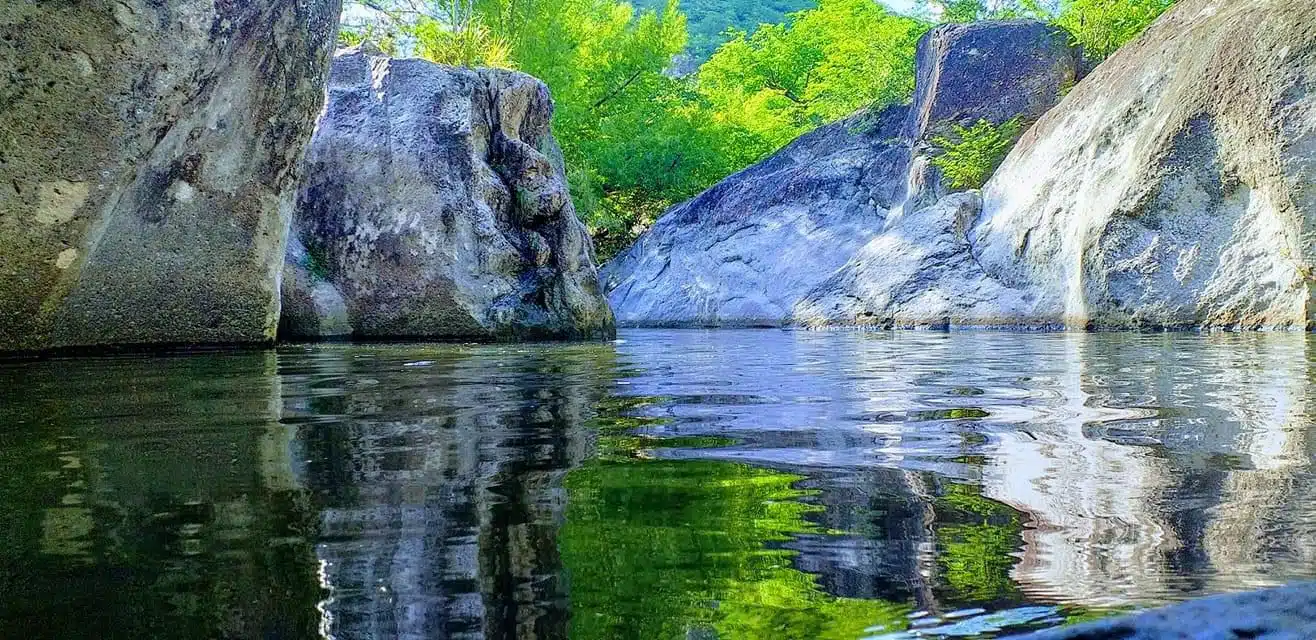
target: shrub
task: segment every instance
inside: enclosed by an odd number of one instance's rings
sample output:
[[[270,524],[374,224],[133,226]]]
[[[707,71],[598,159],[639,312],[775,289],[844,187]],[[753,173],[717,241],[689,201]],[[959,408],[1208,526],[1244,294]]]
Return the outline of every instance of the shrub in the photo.
[[[1021,118],[1014,118],[997,126],[983,119],[971,127],[955,125],[950,135],[935,138],[932,143],[943,151],[931,161],[941,170],[951,186],[956,189],[977,189],[983,186],[999,166],[1015,143],[1023,129]]]
[[[1085,55],[1095,60],[1104,60],[1125,44],[1136,37],[1173,4],[1174,0],[1069,0],[1062,5],[1062,9],[1055,19],[1055,23],[1072,33],[1077,44],[1082,45]]]

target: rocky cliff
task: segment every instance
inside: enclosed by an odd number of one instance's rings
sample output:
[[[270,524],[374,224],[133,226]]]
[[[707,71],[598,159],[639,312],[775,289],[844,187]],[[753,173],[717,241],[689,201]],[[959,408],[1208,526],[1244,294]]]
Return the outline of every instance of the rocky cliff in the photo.
[[[971,125],[983,119],[997,125],[1013,118],[1035,119],[1054,105],[1076,78],[1079,60],[1066,34],[1039,22],[1020,21],[940,26],[919,42],[916,96],[911,106],[893,106],[872,114],[862,114],[808,134],[769,159],[734,176],[666,214],[639,242],[604,268],[605,283],[620,324],[656,326],[778,326],[792,314],[797,304],[910,211],[946,194],[938,170],[927,162],[933,139],[955,125]]]
[[[1316,201],[1316,4],[1283,0],[1183,0],[1138,39],[1101,65],[1025,135],[981,193],[958,195],[922,210],[866,247],[795,309],[795,321],[807,325],[951,326],[960,325],[1125,328],[1308,328],[1313,324],[1312,285],[1313,235]]]
[[[272,0],[242,3],[177,0],[74,3],[5,2],[0,11],[0,352],[111,344],[268,342],[275,337],[279,311],[279,274],[296,181],[296,169],[320,108],[340,4],[339,0]]]
[[[510,71],[455,69],[416,59],[393,59],[348,49],[336,57],[331,75],[328,104],[312,142],[297,207],[284,282],[281,337],[295,339],[345,335],[366,338],[507,339],[611,337],[614,332],[613,317],[600,288],[590,240],[571,203],[564,174],[549,127],[554,105],[545,86],[530,76]]]

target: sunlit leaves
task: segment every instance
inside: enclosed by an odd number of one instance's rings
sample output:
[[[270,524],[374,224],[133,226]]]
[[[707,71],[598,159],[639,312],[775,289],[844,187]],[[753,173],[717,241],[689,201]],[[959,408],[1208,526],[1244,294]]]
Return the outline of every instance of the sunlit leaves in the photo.
[[[1070,31],[1079,45],[1083,47],[1086,55],[1099,60],[1109,56],[1122,46],[1140,34],[1152,22],[1173,4],[1174,0],[1066,0],[1061,11],[1056,19],[1056,23]]]
[[[505,40],[496,36],[480,21],[471,19],[453,28],[434,19],[424,18],[413,27],[412,34],[417,42],[417,55],[438,63],[455,66],[476,67],[511,68],[513,64],[509,46]]]
[[[1020,18],[1030,18],[1050,21],[1068,30],[1074,37],[1075,43],[1083,48],[1085,56],[1097,61],[1103,60],[1139,34],[1176,1],[1174,0],[926,0],[943,22],[968,22]]]
[[[845,116],[864,106],[902,101],[913,89],[913,67],[915,43],[927,25],[906,17],[894,15],[869,0],[821,0],[817,9],[792,14],[787,24],[762,27],[753,34],[738,33],[701,68],[698,75],[699,90],[711,100],[719,116],[761,137],[760,148],[771,151],[812,128]]]
[[[1016,118],[998,125],[982,120],[970,127],[955,125],[950,135],[935,138],[932,143],[943,152],[932,159],[933,164],[940,168],[952,187],[959,189],[980,189],[1000,165],[1023,131],[1023,123]]]

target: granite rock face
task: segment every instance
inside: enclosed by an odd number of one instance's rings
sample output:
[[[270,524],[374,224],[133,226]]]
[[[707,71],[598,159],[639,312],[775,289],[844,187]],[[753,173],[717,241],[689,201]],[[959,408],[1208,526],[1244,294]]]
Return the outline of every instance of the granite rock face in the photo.
[[[928,162],[929,140],[954,124],[971,125],[982,119],[997,124],[1016,117],[1031,120],[1041,116],[1075,80],[1080,61],[1066,34],[1039,22],[1017,21],[938,26],[919,43],[916,96],[911,106],[892,106],[874,114],[862,114],[807,134],[767,160],[725,180],[694,199],[669,211],[638,243],[604,267],[603,275],[619,324],[635,326],[779,326],[793,314],[795,306],[910,210],[935,201],[946,192],[938,171]]]
[[[981,210],[959,234],[962,249],[939,264],[965,264],[967,269],[909,270],[893,275],[889,254],[873,244],[795,309],[795,321],[803,325],[994,326],[1061,328],[1307,328],[1313,326],[1312,286],[1316,215],[1316,5],[1309,2],[1183,0],[1143,34],[1101,65],[1027,132],[984,189]],[[902,232],[916,237],[928,230],[904,228]]]
[[[274,0],[238,3],[189,0],[124,0],[117,2],[4,2],[0,13],[0,352],[120,344],[268,342],[274,338],[279,314],[279,275],[301,157],[323,102],[323,89],[340,9],[340,0]]]
[[[327,107],[307,155],[305,180],[300,191],[285,275],[280,336],[289,340],[328,337],[501,340],[611,337],[615,332],[612,314],[602,294],[587,232],[575,214],[549,126],[554,107],[546,86],[530,76],[510,71],[455,69],[416,59],[393,59],[347,49],[334,58]]]
[[[1259,640],[1294,640],[1316,637],[1316,584],[1309,583],[1262,591],[1211,597],[1134,616],[1030,634],[1017,640],[1163,640],[1180,638],[1198,640],[1235,640],[1243,638]]]

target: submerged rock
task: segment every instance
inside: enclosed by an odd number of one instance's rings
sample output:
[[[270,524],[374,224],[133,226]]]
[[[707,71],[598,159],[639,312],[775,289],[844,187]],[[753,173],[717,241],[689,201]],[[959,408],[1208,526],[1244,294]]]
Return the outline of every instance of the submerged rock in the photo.
[[[281,337],[292,339],[348,335],[363,338],[515,339],[611,337],[615,332],[612,314],[602,294],[587,231],[575,215],[549,126],[554,106],[545,85],[529,76],[512,71],[457,69],[415,59],[392,59],[347,49],[333,63],[328,104],[307,156],[306,178],[299,197],[284,282]]]
[[[1080,63],[1066,33],[1039,22],[1017,21],[938,26],[918,44],[918,83],[913,106],[892,106],[874,114],[862,114],[807,134],[767,160],[725,180],[694,199],[671,210],[631,248],[603,268],[604,280],[620,324],[652,326],[777,326],[790,316],[798,303],[911,208],[945,194],[938,171],[927,162],[928,140],[956,124],[970,125],[984,119],[996,125],[1015,117],[1034,120],[1056,103],[1075,78]]]
[[[1101,65],[1025,135],[982,192],[982,210],[957,234],[958,250],[917,268],[899,268],[888,247],[876,241],[795,309],[795,321],[807,325],[971,325],[1124,328],[1307,328],[1313,324],[1313,223],[1316,218],[1316,4],[1283,0],[1183,0],[1138,39]],[[892,230],[926,250],[928,230],[912,223]]]
[[[197,3],[178,0],[122,0],[118,2],[0,2],[0,168],[0,352],[117,344],[266,342],[275,338],[279,309],[279,275],[296,182],[296,169],[323,101],[323,88],[340,7],[340,0],[268,0],[260,2]]]
[[[1293,640],[1316,637],[1316,582],[1269,590],[1205,598],[1139,615],[1031,634],[1019,640],[1160,640],[1178,638],[1201,640],[1233,640],[1244,638],[1259,640]]]

